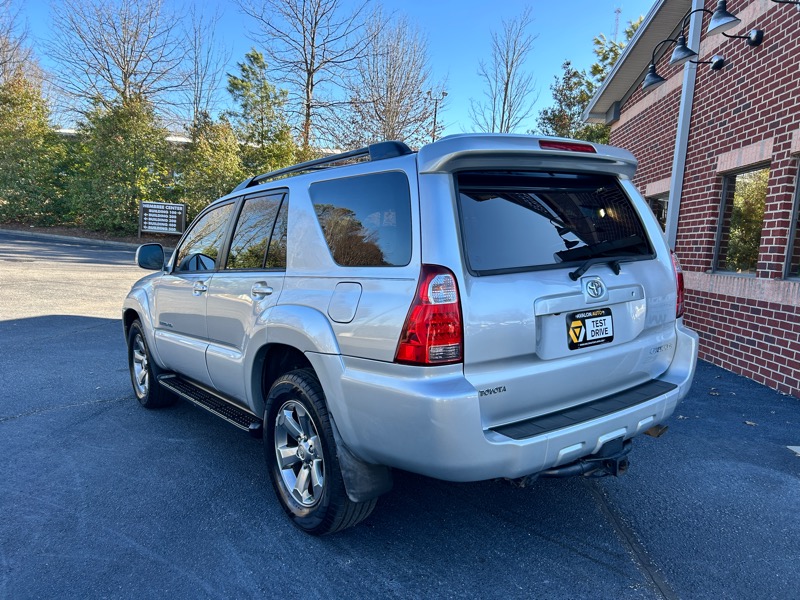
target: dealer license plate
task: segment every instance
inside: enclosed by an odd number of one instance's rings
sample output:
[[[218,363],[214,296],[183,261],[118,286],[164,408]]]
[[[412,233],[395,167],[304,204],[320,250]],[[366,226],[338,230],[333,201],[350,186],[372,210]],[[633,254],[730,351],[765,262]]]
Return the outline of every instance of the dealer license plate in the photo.
[[[611,342],[614,334],[612,313],[610,308],[601,308],[567,314],[567,332],[569,349],[573,350],[601,344]]]

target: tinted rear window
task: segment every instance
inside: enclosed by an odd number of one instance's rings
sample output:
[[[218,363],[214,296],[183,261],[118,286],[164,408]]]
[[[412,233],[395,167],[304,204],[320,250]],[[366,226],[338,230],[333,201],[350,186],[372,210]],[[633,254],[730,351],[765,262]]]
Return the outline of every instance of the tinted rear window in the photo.
[[[628,260],[652,257],[652,252],[644,228],[630,200],[613,176],[585,174],[490,172],[465,172],[457,175],[463,236],[470,269],[479,274],[550,268],[571,265],[595,258],[616,258]]]

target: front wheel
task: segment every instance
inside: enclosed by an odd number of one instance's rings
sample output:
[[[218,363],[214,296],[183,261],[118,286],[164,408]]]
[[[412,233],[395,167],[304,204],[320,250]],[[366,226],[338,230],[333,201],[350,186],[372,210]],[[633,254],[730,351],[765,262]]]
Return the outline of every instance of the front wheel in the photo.
[[[338,462],[336,446],[323,392],[315,375],[309,370],[296,370],[280,377],[271,388],[267,399],[265,415],[265,455],[272,483],[281,504],[295,525],[310,534],[319,535],[336,532],[355,525],[367,517],[375,507],[376,499],[358,503],[351,501],[347,496]]]
[[[166,390],[159,385],[157,378],[161,371],[157,364],[152,359],[140,321],[136,320],[131,324],[128,334],[128,360],[131,379],[134,391],[140,403],[146,408],[158,408],[170,405],[175,402],[175,398]]]

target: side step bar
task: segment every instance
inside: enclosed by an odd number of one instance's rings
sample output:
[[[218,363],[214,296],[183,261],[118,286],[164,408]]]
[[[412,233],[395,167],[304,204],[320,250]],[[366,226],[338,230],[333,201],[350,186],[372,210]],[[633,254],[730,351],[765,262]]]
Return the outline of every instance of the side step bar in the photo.
[[[239,407],[193,383],[173,374],[159,376],[158,381],[161,386],[168,390],[225,420],[237,427],[257,437],[261,437],[263,425],[262,420],[252,413]]]

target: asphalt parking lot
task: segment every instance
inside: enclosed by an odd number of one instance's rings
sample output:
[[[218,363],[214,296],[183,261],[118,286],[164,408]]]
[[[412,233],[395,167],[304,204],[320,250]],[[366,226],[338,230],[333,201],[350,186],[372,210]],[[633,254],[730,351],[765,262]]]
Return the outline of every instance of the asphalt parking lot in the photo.
[[[664,437],[636,439],[629,473],[620,478],[540,480],[522,490],[500,481],[453,485],[402,472],[395,473],[395,486],[362,525],[334,536],[312,538],[295,529],[284,516],[269,486],[260,442],[186,402],[157,412],[140,408],[131,390],[118,309],[131,283],[147,273],[133,266],[133,248],[0,231],[0,598],[385,598],[799,598],[800,582],[800,458],[787,446],[800,446],[800,401],[701,362],[691,394],[678,408]]]

